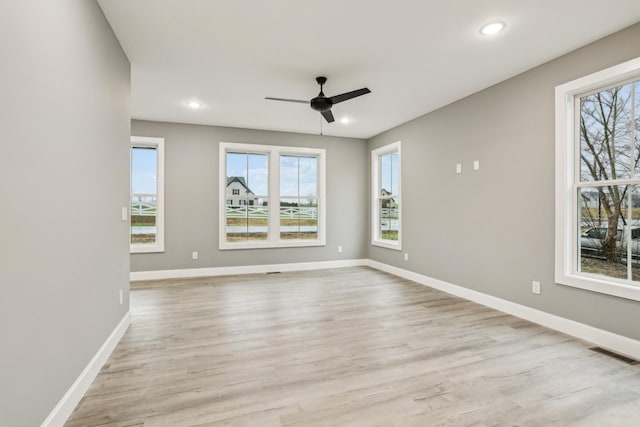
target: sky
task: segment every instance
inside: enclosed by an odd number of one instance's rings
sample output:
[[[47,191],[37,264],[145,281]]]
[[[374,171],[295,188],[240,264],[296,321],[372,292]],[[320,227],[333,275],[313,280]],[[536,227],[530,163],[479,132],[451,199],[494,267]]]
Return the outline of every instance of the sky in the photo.
[[[157,153],[155,148],[146,148],[134,147],[131,151],[131,192],[134,194],[155,194],[157,186],[156,184],[157,170]]]
[[[399,175],[398,162],[398,153],[395,152],[380,156],[380,170],[381,188],[391,192],[393,196],[398,194]]]
[[[280,156],[280,197],[317,197],[317,158],[313,157],[285,156]],[[227,153],[227,176],[244,177],[250,190],[257,196],[268,196],[268,154]]]

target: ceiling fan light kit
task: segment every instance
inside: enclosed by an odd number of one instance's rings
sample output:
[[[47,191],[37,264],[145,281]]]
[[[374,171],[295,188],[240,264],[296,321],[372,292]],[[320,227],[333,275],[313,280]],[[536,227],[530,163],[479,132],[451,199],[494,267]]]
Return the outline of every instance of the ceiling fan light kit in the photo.
[[[323,76],[320,76],[315,78],[320,87],[319,95],[309,101],[282,98],[266,97],[265,99],[269,100],[309,104],[313,110],[320,112],[321,114],[328,123],[331,123],[335,121],[334,117],[331,111],[332,106],[336,104],[371,92],[368,88],[364,88],[330,97],[326,97],[323,91],[323,86],[326,82],[327,78]]]

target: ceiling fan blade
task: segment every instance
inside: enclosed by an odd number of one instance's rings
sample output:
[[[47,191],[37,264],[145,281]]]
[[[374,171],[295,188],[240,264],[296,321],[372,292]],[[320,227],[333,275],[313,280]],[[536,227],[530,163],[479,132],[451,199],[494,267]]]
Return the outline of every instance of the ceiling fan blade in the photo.
[[[349,92],[337,95],[329,98],[333,104],[336,104],[356,97],[367,94],[371,92],[368,88],[361,88],[363,89],[356,90]]]
[[[328,123],[331,123],[335,121],[334,117],[330,109],[325,111],[321,112],[322,115]]]
[[[281,98],[269,97],[265,97],[266,100],[280,101],[289,102],[301,103],[305,104],[309,104],[311,102],[309,101],[300,100]]]

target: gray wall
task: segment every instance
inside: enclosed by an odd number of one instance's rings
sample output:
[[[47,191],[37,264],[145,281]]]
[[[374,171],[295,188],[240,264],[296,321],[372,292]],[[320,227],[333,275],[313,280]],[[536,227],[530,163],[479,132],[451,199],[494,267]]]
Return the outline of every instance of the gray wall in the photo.
[[[0,145],[0,351],[0,426],[39,426],[76,379],[128,310],[128,303],[119,305],[118,292],[122,287],[128,302],[128,232],[126,223],[120,220],[120,207],[128,204],[128,161],[130,65],[95,1],[81,0],[42,1],[0,2],[0,94]]]
[[[369,258],[627,336],[640,340],[638,322],[640,303],[554,284],[554,195],[555,189],[554,92],[555,86],[609,66],[640,56],[640,28],[639,24],[431,113],[372,138],[369,142],[369,150],[398,140],[402,140],[403,218],[403,249],[411,255],[405,263],[400,252],[371,246],[368,251]],[[531,293],[531,280],[542,281],[542,294],[538,296]],[[463,163],[463,174],[455,175],[455,163]],[[481,168],[476,172],[472,171],[473,160],[479,160]]]
[[[368,211],[366,186],[367,178],[367,145],[365,140],[230,128],[167,123],[133,120],[132,135],[165,138],[165,253],[131,254],[131,271],[144,271],[285,263],[366,258],[367,219]],[[327,225],[326,246],[320,247],[239,250],[218,250],[219,142],[232,142],[322,148],[327,149]],[[199,260],[191,260],[192,251],[199,251]],[[343,245],[343,253],[337,253],[337,245]]]

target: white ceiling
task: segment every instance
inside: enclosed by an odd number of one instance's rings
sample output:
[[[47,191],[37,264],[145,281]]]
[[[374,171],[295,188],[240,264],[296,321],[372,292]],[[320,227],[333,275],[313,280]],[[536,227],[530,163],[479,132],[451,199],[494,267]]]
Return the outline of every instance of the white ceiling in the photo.
[[[320,91],[314,79],[321,74],[329,78],[324,91],[327,97],[367,86],[373,93],[333,106],[336,122],[322,125],[325,135],[367,138],[499,82],[630,25],[640,20],[640,0],[400,0],[388,1],[353,0],[98,0],[132,65],[132,117],[142,119],[319,134],[321,115],[303,104],[266,101],[265,96],[311,100]],[[493,39],[479,34],[480,26],[494,19],[507,22],[507,29]],[[194,112],[185,105],[192,98],[203,103],[203,108]],[[353,120],[348,124],[339,123],[343,115]]]

